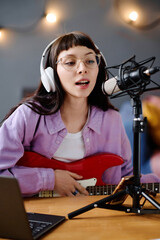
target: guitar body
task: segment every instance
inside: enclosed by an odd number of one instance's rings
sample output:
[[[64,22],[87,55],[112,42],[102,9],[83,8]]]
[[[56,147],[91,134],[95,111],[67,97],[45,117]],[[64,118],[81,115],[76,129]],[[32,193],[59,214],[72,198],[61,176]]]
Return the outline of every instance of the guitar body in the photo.
[[[123,163],[123,159],[119,156],[111,153],[102,153],[93,155],[77,161],[69,163],[62,162],[54,159],[49,159],[37,153],[33,152],[29,152],[25,151],[24,156],[17,162],[17,166],[18,165],[29,167],[37,167],[48,168],[66,170],[77,173],[78,174],[84,177],[83,178],[83,179],[96,178],[97,180],[96,186],[102,185],[106,185],[105,184],[102,180],[102,176],[105,170],[112,167],[120,165]]]

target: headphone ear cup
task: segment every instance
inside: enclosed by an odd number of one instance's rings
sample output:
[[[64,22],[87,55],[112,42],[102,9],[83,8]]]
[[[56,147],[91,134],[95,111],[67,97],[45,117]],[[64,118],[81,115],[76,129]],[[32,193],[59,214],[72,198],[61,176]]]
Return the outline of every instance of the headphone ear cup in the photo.
[[[55,92],[55,85],[53,73],[53,68],[49,67],[45,69],[44,69],[43,73],[41,75],[41,80],[47,92],[51,92],[49,91]]]

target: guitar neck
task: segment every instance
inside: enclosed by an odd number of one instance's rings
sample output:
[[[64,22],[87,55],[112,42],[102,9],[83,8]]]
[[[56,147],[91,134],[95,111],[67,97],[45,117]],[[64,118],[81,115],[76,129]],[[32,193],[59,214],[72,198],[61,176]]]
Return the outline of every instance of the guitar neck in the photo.
[[[118,186],[116,185],[104,185],[102,186],[89,186],[86,188],[89,193],[90,196],[101,195],[108,195],[112,194],[115,189]],[[156,193],[160,193],[160,183],[143,183],[142,186],[147,189],[151,191]],[[37,195],[34,197],[56,197],[54,191],[43,191],[41,192]]]
[[[86,188],[89,193],[90,196],[95,195],[108,195],[112,194],[115,189],[118,186],[116,185],[105,185],[103,186],[89,186]],[[143,187],[151,191],[156,193],[160,193],[160,183],[145,183],[141,185],[145,186]]]

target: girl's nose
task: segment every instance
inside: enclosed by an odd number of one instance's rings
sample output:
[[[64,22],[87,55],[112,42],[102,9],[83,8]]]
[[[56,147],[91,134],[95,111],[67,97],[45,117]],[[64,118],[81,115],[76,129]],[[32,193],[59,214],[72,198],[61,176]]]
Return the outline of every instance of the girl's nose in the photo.
[[[87,72],[87,67],[86,67],[84,62],[82,60],[78,62],[80,63],[77,64],[77,72],[81,73],[86,72]]]

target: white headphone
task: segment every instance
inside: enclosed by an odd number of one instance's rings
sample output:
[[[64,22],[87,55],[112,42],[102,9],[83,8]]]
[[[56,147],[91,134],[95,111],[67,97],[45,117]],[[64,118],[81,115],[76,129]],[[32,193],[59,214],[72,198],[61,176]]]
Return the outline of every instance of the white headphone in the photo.
[[[44,68],[45,62],[45,58],[46,54],[48,51],[50,47],[58,38],[55,39],[51,42],[48,44],[43,53],[41,58],[40,67],[41,80],[43,85],[45,88],[47,92],[55,92],[55,85],[54,76],[54,72],[53,68],[49,67],[45,68],[47,69]],[[107,63],[105,58],[103,54],[102,53],[101,51],[100,53],[104,60],[107,67]],[[96,45],[94,46],[98,49],[99,49]]]
[[[51,92],[51,91],[55,92],[55,87],[54,76],[54,72],[53,68],[49,67],[48,66],[45,70],[44,67],[44,63],[46,54],[50,47],[57,39],[56,37],[56,39],[49,43],[45,49],[42,55],[41,61],[40,64],[40,69],[41,79],[42,83],[45,88],[47,92]]]

